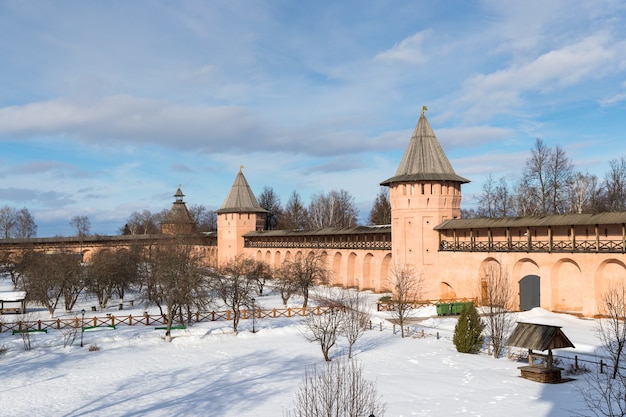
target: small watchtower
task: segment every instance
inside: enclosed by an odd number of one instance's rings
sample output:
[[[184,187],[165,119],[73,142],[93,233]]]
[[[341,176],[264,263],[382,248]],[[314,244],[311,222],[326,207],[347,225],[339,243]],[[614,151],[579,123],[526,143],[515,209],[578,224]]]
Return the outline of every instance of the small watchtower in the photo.
[[[163,234],[172,235],[190,235],[196,233],[196,223],[193,219],[186,206],[186,203],[183,201],[184,195],[181,189],[181,185],[179,185],[175,194],[174,193],[175,200],[165,218],[161,224],[161,230]]]

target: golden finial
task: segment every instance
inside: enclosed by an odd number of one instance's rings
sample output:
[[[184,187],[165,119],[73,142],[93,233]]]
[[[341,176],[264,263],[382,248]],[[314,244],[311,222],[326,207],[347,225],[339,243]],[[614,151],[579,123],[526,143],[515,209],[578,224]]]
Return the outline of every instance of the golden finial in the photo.
[[[421,116],[424,116],[425,112],[426,111],[428,110],[427,106],[423,105],[422,108],[421,112]]]
[[[240,165],[240,172],[243,170],[244,166],[242,165]]]

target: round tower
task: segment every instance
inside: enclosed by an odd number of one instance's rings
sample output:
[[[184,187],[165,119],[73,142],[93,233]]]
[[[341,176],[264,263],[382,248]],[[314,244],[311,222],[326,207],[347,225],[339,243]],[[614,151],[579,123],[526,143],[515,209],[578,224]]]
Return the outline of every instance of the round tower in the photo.
[[[470,181],[456,174],[426,118],[424,112],[428,109],[424,106],[406,151],[394,176],[382,182],[381,185],[388,186],[391,206],[392,246],[393,263],[399,267],[410,266],[427,281],[431,278],[436,278],[438,274],[438,233],[434,230],[435,226],[446,220],[460,217],[461,185]],[[431,292],[436,291],[435,287],[430,289]]]
[[[227,262],[243,252],[245,241],[243,234],[253,231],[260,231],[264,230],[266,219],[267,211],[261,207],[253,193],[242,171],[243,166],[241,166],[229,193],[221,208],[217,210],[218,263],[221,265]]]

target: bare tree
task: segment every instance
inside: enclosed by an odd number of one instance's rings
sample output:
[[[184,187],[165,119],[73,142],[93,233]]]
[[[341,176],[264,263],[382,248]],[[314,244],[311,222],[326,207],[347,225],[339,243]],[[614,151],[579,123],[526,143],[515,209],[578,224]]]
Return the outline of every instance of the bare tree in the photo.
[[[493,350],[493,356],[496,358],[500,357],[505,347],[505,342],[513,328],[515,321],[514,317],[510,312],[513,308],[514,288],[507,273],[498,261],[492,260],[484,266],[481,283],[481,304],[483,305],[485,316],[485,331],[489,345]]]
[[[8,206],[0,207],[0,238],[8,239],[11,238],[30,238],[36,236],[37,227],[33,217],[28,210],[24,208],[17,210]]]
[[[13,231],[15,227],[16,222],[15,213],[15,209],[8,206],[0,207],[0,236],[5,239],[13,238]]]
[[[35,222],[34,218],[31,214],[25,207],[17,211],[17,221],[15,238],[31,238],[36,236],[37,226]]]
[[[408,265],[402,266],[395,265],[392,269],[392,275],[390,284],[393,291],[393,295],[391,315],[397,322],[401,329],[401,336],[405,338],[405,325],[408,319],[412,316],[414,311],[413,306],[415,302],[419,300],[422,294],[422,289],[423,279],[421,275],[418,275],[412,267]]]
[[[80,257],[72,253],[57,253],[47,254],[31,251],[27,251],[16,267],[22,276],[22,282],[23,288],[27,293],[29,300],[36,302],[47,308],[52,318],[61,298],[65,295],[65,305],[67,310],[71,310],[78,296],[82,290],[80,266]]]
[[[312,342],[319,343],[321,349],[326,362],[331,361],[329,351],[337,343],[337,337],[341,334],[344,323],[344,317],[341,304],[337,302],[337,305],[326,305],[328,310],[320,314],[309,314],[304,320],[305,329],[303,335],[307,341]]]
[[[526,168],[524,172],[524,182],[528,184],[533,191],[529,196],[535,197],[538,200],[533,202],[536,207],[539,214],[544,215],[549,214],[550,200],[550,194],[551,188],[548,179],[548,168],[550,163],[551,151],[541,138],[537,138],[534,146],[531,150],[531,156],[526,162]]]
[[[7,273],[10,277],[14,288],[18,288],[19,282],[21,276],[16,265],[19,261],[24,252],[20,251],[12,252],[4,251],[0,253],[0,271]]]
[[[274,288],[278,290],[280,294],[282,302],[284,307],[286,307],[288,302],[292,295],[298,291],[299,286],[295,279],[291,275],[291,263],[285,263],[275,271],[275,275]]]
[[[569,212],[578,214],[585,213],[597,213],[602,211],[602,191],[599,184],[598,179],[595,175],[581,172],[577,172],[572,175],[568,184],[568,200]]]
[[[119,232],[124,235],[156,234],[160,234],[161,232],[154,215],[148,210],[144,210],[141,212],[136,211],[132,213],[124,227]]]
[[[561,214],[567,211],[567,198],[568,184],[573,173],[574,165],[561,147],[557,146],[553,149],[547,146],[542,139],[537,138],[534,146],[531,150],[531,156],[526,162],[526,167],[520,185],[521,190],[517,192],[520,197],[520,191],[526,193],[521,196],[535,208],[530,210],[540,215]]]
[[[551,190],[548,193],[551,199],[549,213],[552,214],[563,214],[568,212],[567,201],[567,197],[568,185],[574,172],[574,164],[567,156],[565,151],[558,144],[550,154],[549,164],[547,168],[548,184]]]
[[[520,216],[533,216],[541,214],[541,207],[538,203],[541,197],[540,197],[538,189],[534,185],[531,177],[527,175],[523,175],[520,180],[516,183],[515,190],[515,212]]]
[[[620,365],[625,353],[626,343],[626,287],[622,284],[613,286],[603,293],[600,308],[600,312],[603,317],[597,321],[597,332],[604,351],[609,357],[612,367],[611,372],[603,372],[598,368],[586,378],[586,383],[580,392],[592,415],[609,417],[618,416],[626,416],[626,373]]]
[[[345,361],[337,361],[325,364],[320,370],[316,367],[306,369],[304,380],[299,387],[294,399],[293,417],[349,417],[370,416],[383,417],[385,412],[386,405],[378,393],[375,383],[366,379],[363,374],[363,367],[354,359]]]
[[[303,229],[307,227],[308,221],[308,210],[304,205],[299,194],[294,189],[288,201],[283,214],[283,218],[279,221],[279,225],[276,227],[287,229]]]
[[[81,262],[82,256],[72,253],[61,253],[55,258],[56,264],[54,265],[56,274],[62,282],[65,311],[67,312],[71,312],[78,299],[78,298],[85,288],[84,269]]]
[[[202,205],[191,205],[188,210],[191,216],[193,221],[197,224],[197,231],[202,233],[206,232],[217,231],[217,214],[214,210],[210,210],[206,208]]]
[[[344,323],[341,327],[341,333],[347,340],[349,345],[348,358],[352,358],[353,348],[354,344],[365,334],[371,316],[368,310],[368,301],[366,296],[359,291],[343,290],[344,294],[341,298],[343,302],[343,319]]]
[[[91,226],[91,222],[87,216],[73,216],[70,221],[70,225],[74,228],[76,232],[76,236],[80,237],[84,237],[89,236]]]
[[[207,295],[204,276],[200,268],[199,258],[194,254],[190,245],[183,241],[179,241],[166,245],[156,245],[149,248],[145,261],[147,266],[145,279],[146,283],[145,288],[147,300],[161,307],[166,306],[166,342],[171,341],[171,330],[175,316],[179,315],[179,321],[183,322],[183,308],[189,308],[206,299]]]
[[[257,198],[260,206],[268,211],[268,215],[266,217],[266,221],[265,230],[275,230],[280,223],[283,211],[281,206],[280,197],[274,192],[273,188],[265,186],[261,194]]]
[[[374,202],[373,206],[370,212],[369,219],[369,225],[387,225],[391,224],[391,208],[389,196],[389,187],[381,187]]]
[[[269,280],[273,279],[273,275],[272,270],[268,264],[264,262],[257,261],[255,269],[250,272],[250,278],[253,279],[256,285],[258,295],[262,297],[264,290],[266,284]]]
[[[283,273],[289,274],[296,283],[303,297],[303,307],[307,308],[309,296],[309,291],[312,286],[324,284],[328,282],[330,273],[327,266],[327,254],[323,252],[312,250],[305,256],[294,261],[285,261],[282,266],[287,271]]]
[[[609,162],[610,168],[605,177],[607,208],[608,211],[626,211],[626,157],[623,156],[618,159],[614,159]]]
[[[114,252],[106,249],[102,249],[93,254],[91,261],[86,268],[86,286],[88,291],[96,295],[98,301],[98,305],[101,310],[106,308],[113,291],[117,266]]]
[[[597,321],[599,338],[604,348],[608,354],[613,364],[612,377],[614,380],[620,372],[619,367],[622,358],[626,353],[626,289],[623,285],[611,288],[602,295],[601,312],[603,319]]]
[[[85,284],[88,290],[97,296],[98,302],[100,309],[105,309],[114,291],[116,291],[122,303],[128,286],[139,283],[139,266],[142,260],[141,257],[140,248],[133,246],[129,249],[123,248],[115,249],[103,249],[96,252],[91,258],[91,262],[86,267],[85,280]]]
[[[321,193],[314,196],[313,197],[308,210],[309,215],[308,219],[310,228],[341,227],[348,227],[356,225],[358,211],[354,203],[354,198],[347,190],[334,190],[326,194]]]
[[[479,197],[478,203],[478,207],[477,211],[480,216],[492,218],[496,217],[495,200],[495,182],[492,173],[489,173],[483,184],[482,189],[482,193]]]
[[[241,318],[243,308],[251,305],[257,288],[255,279],[259,270],[264,268],[261,263],[241,255],[240,255],[225,264],[224,266],[212,272],[212,280],[211,285],[219,297],[223,302],[232,312],[234,334],[238,335],[238,325]]]

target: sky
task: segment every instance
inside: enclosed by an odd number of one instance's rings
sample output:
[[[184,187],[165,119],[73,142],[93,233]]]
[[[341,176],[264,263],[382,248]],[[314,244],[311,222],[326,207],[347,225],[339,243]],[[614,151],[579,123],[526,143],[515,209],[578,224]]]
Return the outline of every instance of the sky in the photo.
[[[563,148],[579,170],[603,177],[611,160],[626,155],[624,136],[626,105],[626,4],[617,0],[569,1],[357,1],[146,1],[0,1],[0,207],[27,208],[35,218],[39,237],[75,234],[68,221],[75,216],[88,216],[92,233],[115,235],[134,211],[169,209],[179,183],[188,204],[219,209],[241,167],[256,196],[270,186],[285,204],[294,190],[308,203],[313,194],[344,188],[353,195],[365,223],[382,181],[394,175],[424,105],[428,107],[426,115],[457,174],[473,181],[463,187],[462,208],[473,208],[486,176],[517,179],[536,139]]]

